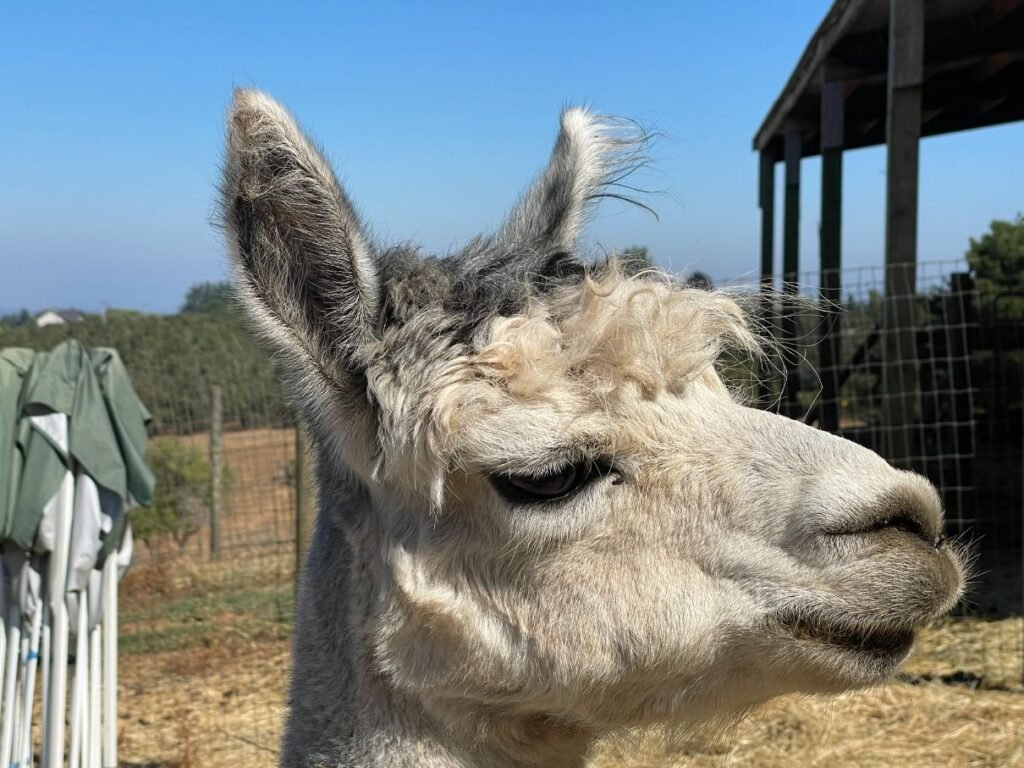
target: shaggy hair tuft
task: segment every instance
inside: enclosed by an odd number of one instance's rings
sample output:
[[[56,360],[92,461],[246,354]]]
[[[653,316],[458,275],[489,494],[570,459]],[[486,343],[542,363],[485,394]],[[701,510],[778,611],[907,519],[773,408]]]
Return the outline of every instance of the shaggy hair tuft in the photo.
[[[476,366],[486,378],[503,382],[510,393],[518,397],[541,397],[554,380],[569,379],[599,395],[611,395],[632,383],[649,399],[664,391],[680,394],[691,381],[712,366],[726,348],[736,348],[756,356],[761,353],[761,342],[748,325],[745,312],[733,293],[684,287],[656,271],[628,277],[614,260],[598,274],[587,276],[580,285],[559,289],[543,301],[532,301],[523,314],[493,320],[489,342],[476,357]]]

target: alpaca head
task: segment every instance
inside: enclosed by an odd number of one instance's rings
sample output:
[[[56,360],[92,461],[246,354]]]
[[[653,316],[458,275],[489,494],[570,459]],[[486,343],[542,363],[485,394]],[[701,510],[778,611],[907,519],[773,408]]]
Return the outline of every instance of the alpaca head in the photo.
[[[447,258],[420,258],[412,248],[377,249],[321,154],[282,108],[259,92],[238,92],[230,112],[222,208],[240,294],[251,316],[281,354],[294,398],[317,441],[321,467],[334,468],[364,501],[338,515],[357,551],[369,558],[360,577],[372,583],[371,611],[362,630],[374,671],[452,725],[486,711],[591,729],[708,719],[789,691],[835,691],[882,680],[906,657],[916,628],[950,609],[962,590],[963,568],[959,555],[941,542],[942,512],[935,489],[918,475],[896,470],[867,449],[783,417],[745,407],[730,395],[714,368],[724,347],[757,348],[740,307],[725,294],[688,288],[657,274],[626,275],[614,262],[587,266],[576,257],[577,239],[592,201],[615,193],[617,181],[641,158],[642,141],[628,127],[577,109],[566,110],[550,162],[497,231]]]

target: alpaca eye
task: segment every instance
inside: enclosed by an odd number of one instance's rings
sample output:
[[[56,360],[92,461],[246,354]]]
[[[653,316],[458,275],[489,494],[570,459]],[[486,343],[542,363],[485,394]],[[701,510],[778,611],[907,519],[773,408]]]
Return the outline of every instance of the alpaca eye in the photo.
[[[498,475],[491,478],[492,483],[497,491],[507,500],[513,502],[531,502],[555,500],[569,495],[583,486],[599,473],[599,468],[590,462],[570,465],[541,476],[525,475]]]

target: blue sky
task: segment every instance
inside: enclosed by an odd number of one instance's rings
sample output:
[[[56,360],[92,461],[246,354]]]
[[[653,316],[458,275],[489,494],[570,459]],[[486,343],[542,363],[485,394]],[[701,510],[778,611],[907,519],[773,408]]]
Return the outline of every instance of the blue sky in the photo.
[[[192,282],[222,278],[226,270],[220,236],[210,225],[223,133],[223,116],[233,85],[257,85],[286,103],[328,151],[351,194],[381,240],[418,240],[430,252],[448,251],[494,225],[548,156],[562,104],[581,103],[648,122],[668,135],[655,149],[656,172],[645,181],[667,192],[650,200],[661,220],[613,202],[601,206],[588,235],[606,249],[646,243],[657,260],[677,270],[702,269],[717,278],[753,275],[758,263],[757,163],[750,140],[829,3],[821,0],[709,3],[687,2],[344,3],[314,4],[207,2],[101,4],[35,3],[5,7],[0,33],[0,311],[61,305],[98,311],[103,305],[173,312]],[[1008,218],[1024,208],[1024,123],[928,140],[922,143],[920,258],[955,259],[992,218]],[[844,263],[851,266],[880,264],[883,242],[885,152],[874,148],[846,154]],[[801,251],[804,267],[817,257],[818,162],[805,160]]]

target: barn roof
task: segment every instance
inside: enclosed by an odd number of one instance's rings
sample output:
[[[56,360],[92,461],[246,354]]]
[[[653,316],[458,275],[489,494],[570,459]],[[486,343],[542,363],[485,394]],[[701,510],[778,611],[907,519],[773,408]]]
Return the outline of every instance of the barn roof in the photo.
[[[1024,119],[1024,0],[929,0],[925,4],[924,63],[921,134],[926,136],[992,125]],[[844,93],[844,149],[885,143],[889,24],[889,0],[836,0],[809,42],[790,77],[753,139],[754,150],[773,150],[781,157],[783,132],[795,127],[800,131],[803,157],[820,153],[821,93],[824,81],[841,82]]]

